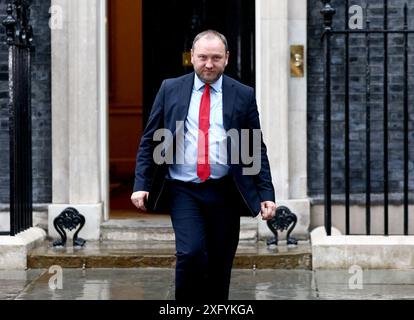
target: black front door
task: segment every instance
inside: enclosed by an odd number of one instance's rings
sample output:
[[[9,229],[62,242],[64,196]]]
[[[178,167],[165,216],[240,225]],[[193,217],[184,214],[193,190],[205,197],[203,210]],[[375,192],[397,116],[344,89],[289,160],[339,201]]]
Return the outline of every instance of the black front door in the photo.
[[[196,34],[207,29],[214,29],[224,34],[227,38],[229,44],[230,56],[229,64],[226,70],[226,74],[247,84],[254,87],[255,83],[255,0],[172,0],[168,1],[160,0],[143,0],[143,59],[144,75],[143,79],[144,91],[144,126],[148,117],[155,96],[163,79],[172,77],[176,77],[192,71],[192,66],[183,66],[183,52],[190,51],[193,39]]]

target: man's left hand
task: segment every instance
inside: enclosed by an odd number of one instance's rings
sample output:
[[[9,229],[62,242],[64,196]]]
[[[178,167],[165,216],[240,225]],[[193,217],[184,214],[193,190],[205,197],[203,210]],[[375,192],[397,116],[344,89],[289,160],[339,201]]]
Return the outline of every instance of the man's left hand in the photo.
[[[263,201],[265,202],[261,202],[261,210],[262,220],[268,220],[272,219],[275,215],[276,209],[276,204],[272,201]]]

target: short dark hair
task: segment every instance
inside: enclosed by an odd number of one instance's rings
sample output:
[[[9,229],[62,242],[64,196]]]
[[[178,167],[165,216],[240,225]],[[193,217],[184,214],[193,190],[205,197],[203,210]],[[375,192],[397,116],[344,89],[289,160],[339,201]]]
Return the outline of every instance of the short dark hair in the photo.
[[[229,51],[227,40],[225,36],[217,31],[213,30],[209,29],[211,30],[207,30],[200,33],[195,37],[193,43],[192,48],[194,51],[194,47],[197,41],[204,37],[210,37],[208,38],[216,37],[220,39],[223,43],[225,47],[226,52]]]

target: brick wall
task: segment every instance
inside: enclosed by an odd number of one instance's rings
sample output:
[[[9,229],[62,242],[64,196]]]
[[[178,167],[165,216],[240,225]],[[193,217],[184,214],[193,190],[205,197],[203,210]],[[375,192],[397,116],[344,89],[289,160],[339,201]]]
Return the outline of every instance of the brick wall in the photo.
[[[32,138],[33,150],[33,199],[35,203],[46,203],[51,202],[52,193],[51,188],[51,75],[51,45],[50,30],[48,25],[49,15],[50,0],[33,0],[31,10],[31,20],[34,31],[34,38],[35,52],[33,56],[32,83],[32,124],[33,134]],[[8,66],[7,47],[5,40],[4,28],[1,25],[0,44],[0,203],[9,203],[9,145],[8,122],[8,111],[7,107],[8,99]],[[0,0],[0,21],[4,20],[6,13],[6,0]]]
[[[323,77],[324,59],[322,42],[320,40],[323,24],[320,12],[323,3],[319,0],[308,0],[308,159],[312,159],[308,164],[308,192],[311,197],[323,194],[323,106],[324,90]],[[350,39],[350,89],[352,93],[350,97],[350,117],[351,193],[365,193],[366,169],[366,154],[365,150],[366,136],[366,94],[366,44],[364,35],[353,35]],[[389,40],[389,183],[390,192],[401,194],[403,187],[403,37],[399,35],[390,35]],[[383,35],[372,35],[371,40],[371,148],[371,175],[373,193],[383,193],[383,80]],[[344,36],[335,36],[332,41],[332,117],[333,121],[332,126],[332,185],[334,194],[344,193],[344,79]],[[414,64],[414,36],[409,36],[409,76],[410,95],[409,111],[411,115],[410,132],[410,177],[414,174]],[[398,29],[403,28],[403,6],[407,1],[409,8],[409,28],[414,30],[414,1],[392,0],[389,4],[389,28]],[[359,5],[364,8],[364,14],[368,13],[372,29],[383,27],[383,0],[369,0],[369,9],[365,10],[367,1],[363,0],[349,1],[351,5]],[[337,11],[333,28],[338,30],[345,28],[345,0],[335,0],[331,3]],[[414,179],[410,178],[410,191],[414,188]]]

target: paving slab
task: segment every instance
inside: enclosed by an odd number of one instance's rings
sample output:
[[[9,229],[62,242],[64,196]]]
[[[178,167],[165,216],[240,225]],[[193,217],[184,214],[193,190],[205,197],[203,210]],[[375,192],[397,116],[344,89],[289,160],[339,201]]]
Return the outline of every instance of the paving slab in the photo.
[[[15,270],[5,271],[0,270],[0,300],[12,300],[16,297],[22,292],[45,271],[41,269],[37,269],[35,270]]]
[[[381,270],[352,269],[350,270],[315,270],[314,275],[315,286],[317,289],[317,295],[318,299],[337,300],[396,300],[414,299],[414,270],[395,270],[391,269]]]
[[[77,269],[63,269],[62,277],[63,275],[62,287],[54,289],[50,287],[49,281],[52,275],[45,271],[35,282],[23,292],[16,296],[16,300],[167,300],[169,297],[173,298],[172,292],[173,278],[174,273],[173,269]]]

